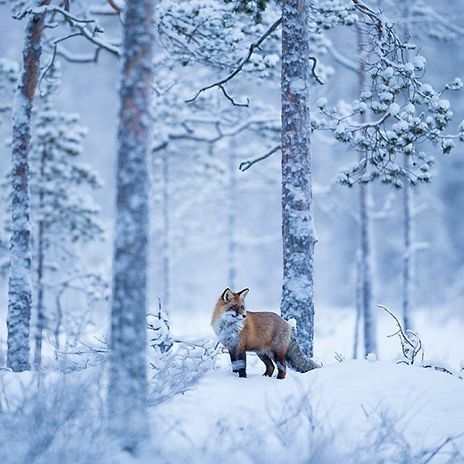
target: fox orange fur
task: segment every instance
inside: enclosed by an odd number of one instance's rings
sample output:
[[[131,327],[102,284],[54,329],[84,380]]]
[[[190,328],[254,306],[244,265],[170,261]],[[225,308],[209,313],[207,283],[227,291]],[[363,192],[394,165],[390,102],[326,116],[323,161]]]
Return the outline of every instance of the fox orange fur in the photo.
[[[231,359],[233,372],[238,372],[240,377],[246,377],[246,351],[256,352],[266,366],[266,370],[263,375],[271,377],[275,369],[274,361],[277,365],[278,371],[277,379],[285,379],[287,362],[293,368],[300,372],[306,372],[320,366],[304,355],[296,342],[291,325],[277,314],[270,312],[254,312],[246,311],[244,300],[249,291],[247,288],[237,293],[232,292],[229,288],[226,288],[217,302],[212,318],[211,324],[221,343],[228,349]]]

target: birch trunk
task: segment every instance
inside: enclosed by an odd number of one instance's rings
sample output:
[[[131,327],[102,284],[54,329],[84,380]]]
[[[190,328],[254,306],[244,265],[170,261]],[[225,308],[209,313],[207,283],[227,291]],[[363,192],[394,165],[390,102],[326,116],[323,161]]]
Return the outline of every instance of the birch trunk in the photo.
[[[111,418],[111,427],[122,447],[131,452],[136,452],[148,433],[148,424],[145,405],[147,389],[146,368],[146,301],[148,244],[149,194],[147,155],[151,141],[150,136],[151,117],[149,113],[153,73],[152,59],[153,45],[153,0],[127,0],[125,9],[122,72],[120,87],[121,105],[119,115],[117,173],[116,222],[113,263],[113,297],[112,301],[110,378],[108,398],[108,406]]]
[[[314,248],[316,240],[313,222],[312,199],[312,175],[310,141],[309,80],[310,65],[308,48],[309,40],[309,0],[282,0],[282,68],[281,83],[282,127],[281,139],[282,155],[282,228],[283,250],[283,279],[281,313],[286,318],[295,318],[297,325],[296,338],[305,354],[309,356],[313,355],[314,311],[314,293],[313,266]]]
[[[8,311],[7,326],[8,330],[7,349],[7,366],[14,371],[22,371],[30,369],[30,342],[29,338],[32,300],[30,199],[28,182],[29,170],[29,155],[31,132],[31,117],[33,101],[37,86],[40,70],[41,44],[45,20],[45,16],[42,12],[37,14],[31,13],[28,19],[26,27],[22,58],[22,71],[18,87],[16,92],[12,115],[13,124],[12,137],[12,158],[11,227],[10,252],[10,268],[8,298]],[[38,1],[33,6],[47,5],[49,1]]]

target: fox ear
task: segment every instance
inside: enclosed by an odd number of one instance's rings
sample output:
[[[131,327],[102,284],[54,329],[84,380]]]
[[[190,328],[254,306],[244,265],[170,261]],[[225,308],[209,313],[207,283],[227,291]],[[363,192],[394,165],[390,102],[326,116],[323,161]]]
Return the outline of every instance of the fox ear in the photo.
[[[242,300],[243,301],[247,295],[249,291],[249,290],[250,289],[246,288],[244,289],[238,293],[240,300]]]
[[[228,288],[226,288],[223,293],[221,298],[224,302],[228,302],[232,300],[233,296],[233,292]]]

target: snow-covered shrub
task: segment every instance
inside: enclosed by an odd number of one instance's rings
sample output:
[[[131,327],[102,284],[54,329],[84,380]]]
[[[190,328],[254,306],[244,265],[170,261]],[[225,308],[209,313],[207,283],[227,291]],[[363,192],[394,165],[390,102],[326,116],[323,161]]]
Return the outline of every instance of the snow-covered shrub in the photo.
[[[162,310],[160,304],[157,315],[149,314],[147,318],[147,324],[149,345],[148,358],[153,369],[153,375],[150,381],[150,390],[149,403],[153,405],[158,404],[177,394],[185,391],[210,369],[214,367],[216,356],[219,350],[218,343],[208,339],[203,339],[192,341],[174,339],[171,335],[169,322],[167,314]]]
[[[420,336],[418,333],[409,329],[404,329],[396,316],[383,305],[376,305],[387,312],[394,320],[398,330],[389,336],[390,337],[398,336],[400,343],[402,353],[399,355],[397,360],[398,364],[417,365],[421,367],[434,369],[435,370],[453,375],[459,378],[464,378],[462,365],[459,370],[454,369],[446,362],[438,360],[430,360],[424,359],[424,346]]]
[[[110,440],[105,433],[103,422],[105,416],[101,396],[101,377],[94,371],[87,370],[85,373],[68,375],[52,374],[45,376],[38,375],[18,377],[8,371],[0,372],[0,383],[3,387],[0,393],[0,463],[5,464],[56,464],[68,464],[109,463],[115,451]]]
[[[155,405],[165,401],[175,395],[184,392],[200,379],[208,370],[214,368],[217,354],[220,350],[217,342],[209,339],[199,339],[201,340],[189,341],[175,340],[170,349],[156,358],[156,365],[152,361],[153,375],[149,383],[150,384],[149,403]]]

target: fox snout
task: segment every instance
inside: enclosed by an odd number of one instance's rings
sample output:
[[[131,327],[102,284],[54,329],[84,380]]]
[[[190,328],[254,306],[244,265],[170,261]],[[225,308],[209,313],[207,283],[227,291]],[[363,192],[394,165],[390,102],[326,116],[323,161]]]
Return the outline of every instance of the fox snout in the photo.
[[[232,318],[235,318],[241,320],[246,318],[246,311],[242,309],[243,310],[238,310],[232,309],[228,311],[227,312],[228,316]]]

